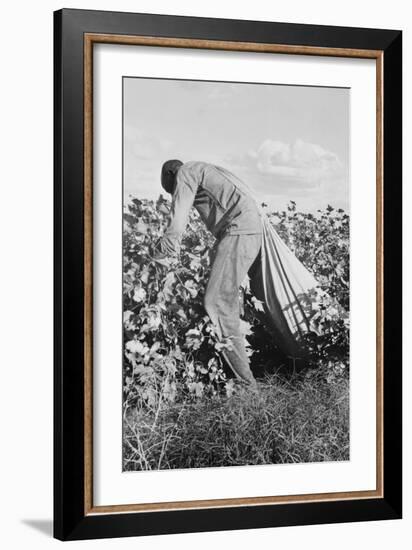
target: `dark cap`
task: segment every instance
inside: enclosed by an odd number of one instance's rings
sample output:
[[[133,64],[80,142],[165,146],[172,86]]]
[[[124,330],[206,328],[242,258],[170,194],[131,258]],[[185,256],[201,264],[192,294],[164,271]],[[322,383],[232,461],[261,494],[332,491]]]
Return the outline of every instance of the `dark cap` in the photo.
[[[175,183],[175,179],[178,169],[183,165],[182,161],[176,159],[172,159],[165,162],[162,167],[161,176],[161,184],[163,188],[167,193],[172,194],[174,190]]]

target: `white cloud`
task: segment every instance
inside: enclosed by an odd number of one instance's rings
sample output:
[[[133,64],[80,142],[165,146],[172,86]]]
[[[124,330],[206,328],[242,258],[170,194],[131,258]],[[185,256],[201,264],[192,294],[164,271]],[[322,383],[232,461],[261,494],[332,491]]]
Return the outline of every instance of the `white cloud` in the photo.
[[[225,155],[224,164],[252,188],[258,201],[267,203],[275,210],[283,208],[291,200],[297,202],[299,210],[315,211],[319,208],[324,208],[329,204],[337,208],[349,209],[349,175],[347,169],[336,154],[323,148],[319,145],[297,140],[291,143],[266,139],[256,149],[237,154]]]
[[[305,186],[310,186],[319,185],[327,179],[341,177],[343,172],[342,164],[336,154],[326,150],[319,145],[305,142],[299,139],[290,144],[284,142],[267,139],[260,145],[256,151],[249,152],[249,156],[254,163],[259,173],[266,175],[276,175],[287,180],[291,180],[296,183],[300,183]]]

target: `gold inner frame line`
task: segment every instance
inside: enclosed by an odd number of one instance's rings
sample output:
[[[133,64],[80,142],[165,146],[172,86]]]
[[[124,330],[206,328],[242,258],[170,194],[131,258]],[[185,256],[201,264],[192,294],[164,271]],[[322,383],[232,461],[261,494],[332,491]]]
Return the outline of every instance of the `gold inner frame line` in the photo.
[[[206,40],[128,35],[85,33],[84,38],[84,420],[84,515],[111,513],[149,512],[176,510],[292,503],[383,498],[383,375],[383,261],[384,257],[383,240],[383,68],[384,61],[383,51],[342,48],[326,48],[322,47]],[[123,504],[94,506],[93,501],[93,46],[97,43],[217,50],[339,57],[368,58],[376,60],[376,327],[376,349],[377,355],[376,368],[376,490],[258,497],[244,497],[234,498],[135,504]]]

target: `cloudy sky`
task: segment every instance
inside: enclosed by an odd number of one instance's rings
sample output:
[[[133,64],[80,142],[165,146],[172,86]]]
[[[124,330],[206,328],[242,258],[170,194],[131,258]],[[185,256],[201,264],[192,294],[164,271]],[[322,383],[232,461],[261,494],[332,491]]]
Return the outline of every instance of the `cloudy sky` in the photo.
[[[329,204],[349,210],[349,89],[313,87],[132,78],[124,78],[124,186],[125,200],[130,195],[142,198],[157,198],[160,192],[160,171],[164,160],[177,157],[183,161],[200,160],[220,165],[234,172],[249,185],[260,202],[265,202],[275,209],[283,209],[289,200],[294,200],[300,210],[313,211]]]

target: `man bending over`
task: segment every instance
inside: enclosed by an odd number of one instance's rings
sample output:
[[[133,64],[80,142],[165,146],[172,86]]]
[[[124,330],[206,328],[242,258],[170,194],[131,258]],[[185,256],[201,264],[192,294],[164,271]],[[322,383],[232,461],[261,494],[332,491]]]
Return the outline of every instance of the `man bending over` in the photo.
[[[251,288],[259,286],[257,272],[258,259],[262,241],[262,220],[257,206],[247,186],[232,173],[221,167],[199,161],[182,162],[178,160],[169,160],[163,164],[161,175],[161,183],[164,190],[173,196],[168,227],[159,243],[159,248],[162,253],[168,255],[177,255],[180,248],[180,240],[188,222],[189,213],[192,206],[196,209],[207,228],[216,238],[213,261],[204,299],[204,307],[216,329],[220,339],[230,338],[231,346],[221,351],[224,358],[237,377],[252,386],[256,387],[256,382],[251,371],[240,328],[239,288],[248,272],[251,278]]]

